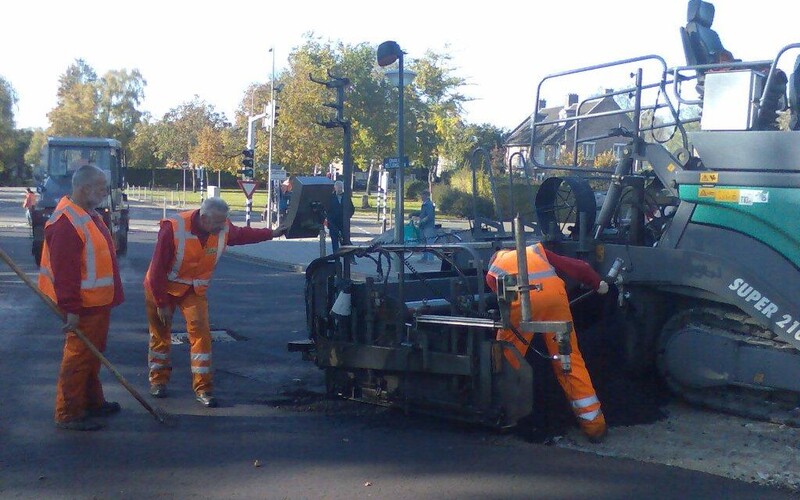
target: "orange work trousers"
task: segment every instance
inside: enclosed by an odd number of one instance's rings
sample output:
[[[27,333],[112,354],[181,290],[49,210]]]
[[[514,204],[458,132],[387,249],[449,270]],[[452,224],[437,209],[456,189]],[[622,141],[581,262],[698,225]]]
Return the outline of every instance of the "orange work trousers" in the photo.
[[[74,333],[70,332],[66,334],[61,366],[57,384],[55,416],[56,422],[67,422],[85,417],[87,410],[100,407],[105,401],[99,375],[101,362]],[[80,315],[78,328],[93,345],[101,352],[105,351],[110,319],[110,307]]]
[[[190,344],[190,353],[193,388],[196,394],[212,391],[211,346],[211,339],[208,315],[208,307],[206,295],[197,295],[192,287],[183,297],[177,299],[176,305],[170,306],[173,314],[176,306],[180,309],[186,322],[188,336]],[[151,291],[145,286],[145,304],[150,336],[148,358],[150,383],[165,385],[169,382],[171,371],[170,351],[171,343],[171,332],[169,328],[161,323],[157,313],[157,306]]]
[[[565,374],[558,359],[552,361],[552,367],[558,381],[565,393],[584,433],[591,437],[598,437],[606,431],[606,423],[590,377],[577,343],[574,327],[570,334],[571,354],[571,371]],[[531,291],[532,321],[573,321],[566,291],[562,288],[549,290]],[[512,343],[524,357],[529,347],[524,344],[510,330],[498,330],[497,339]],[[544,333],[543,338],[551,359],[559,353],[555,334]],[[517,359],[507,354],[506,358],[514,368],[518,368]],[[529,344],[534,334],[521,332]],[[512,312],[512,317],[519,317],[518,312],[515,316]]]

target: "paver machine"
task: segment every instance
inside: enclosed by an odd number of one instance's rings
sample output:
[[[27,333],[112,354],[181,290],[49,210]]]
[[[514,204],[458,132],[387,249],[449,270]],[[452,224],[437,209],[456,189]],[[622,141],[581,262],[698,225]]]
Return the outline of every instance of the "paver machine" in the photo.
[[[93,165],[103,170],[107,175],[109,182],[109,194],[97,209],[112,234],[117,255],[125,255],[127,248],[129,221],[129,209],[124,189],[125,158],[121,143],[115,139],[105,138],[73,137],[48,137],[47,142],[42,151],[40,164],[37,174],[41,182],[37,187],[39,199],[32,213],[32,232],[33,236],[32,253],[38,266],[40,261],[44,237],[44,226],[62,197],[72,192],[71,181],[73,172],[84,165]]]
[[[496,249],[540,241],[560,253],[584,259],[603,275],[621,267],[615,292],[622,328],[614,332],[624,348],[625,371],[631,376],[655,370],[673,391],[692,402],[737,414],[796,425],[800,375],[800,219],[796,215],[800,202],[800,62],[791,60],[800,48],[797,43],[781,48],[774,59],[750,62],[733,59],[712,29],[713,5],[693,0],[688,5],[687,25],[680,30],[687,58],[686,66],[670,67],[659,56],[643,56],[545,76],[536,90],[537,104],[545,86],[564,78],[618,70],[634,77],[629,87],[575,103],[572,112],[550,117],[536,115],[530,126],[530,143],[523,166],[533,179],[544,178],[535,196],[536,225],[517,224],[516,239],[482,235],[478,241],[420,249],[442,257],[442,268],[424,273],[401,258],[410,248],[402,245],[343,249],[377,262],[378,275],[355,280],[333,255],[317,260],[307,268],[306,304],[309,339],[289,345],[325,370],[329,392],[350,398],[504,427],[537,410],[531,398],[532,373],[524,362],[521,370],[511,370],[493,331],[504,323],[507,303],[526,292],[511,279],[495,296],[484,287],[487,259]],[[579,152],[610,138],[619,157],[610,168],[596,167]],[[542,138],[569,137],[563,150],[575,156],[572,165],[549,163]],[[529,331],[557,333],[564,325],[525,325]],[[599,108],[591,102],[620,95],[616,108]],[[608,117],[619,117],[615,127],[597,128]],[[664,130],[671,131],[671,141],[661,137]]]
[[[694,0],[688,3],[687,25],[680,30],[688,65],[669,69],[656,55],[573,70],[545,77],[536,94],[550,80],[652,62],[661,67],[656,81],[647,82],[640,67],[632,72],[634,84],[616,94],[630,97],[630,106],[600,113],[582,112],[593,107],[578,102],[574,116],[535,123],[532,132],[530,162],[547,172],[554,168],[539,161],[537,134],[557,126],[571,138],[570,153],[587,150],[580,145],[615,137],[626,142],[613,171],[572,164],[570,176],[548,178],[537,193],[536,210],[546,241],[605,270],[617,257],[626,261],[618,299],[624,319],[622,337],[628,371],[638,374],[654,368],[670,388],[687,400],[727,412],[779,422],[800,424],[796,408],[800,391],[800,271],[800,223],[795,215],[800,207],[800,57],[800,44],[787,45],[772,60],[740,61],[722,46],[718,35],[711,29],[715,10],[710,3]],[[633,130],[615,127],[605,133],[582,131],[603,116],[632,117]],[[673,141],[659,140],[659,129],[673,132]],[[605,186],[604,196],[593,196],[598,185]]]

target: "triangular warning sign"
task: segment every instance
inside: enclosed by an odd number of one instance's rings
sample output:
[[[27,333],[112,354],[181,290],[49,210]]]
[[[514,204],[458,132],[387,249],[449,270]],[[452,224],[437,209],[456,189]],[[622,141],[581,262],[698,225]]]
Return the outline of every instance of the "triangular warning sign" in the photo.
[[[253,180],[237,180],[240,187],[244,193],[247,199],[251,199],[253,194],[257,188],[258,182]]]

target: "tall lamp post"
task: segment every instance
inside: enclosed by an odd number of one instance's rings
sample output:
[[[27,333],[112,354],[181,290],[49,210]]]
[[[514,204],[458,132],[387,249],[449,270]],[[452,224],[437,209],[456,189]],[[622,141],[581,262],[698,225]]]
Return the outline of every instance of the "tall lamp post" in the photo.
[[[270,111],[270,120],[268,144],[268,154],[267,199],[267,227],[272,227],[272,198],[273,194],[272,189],[272,149],[275,107],[274,105],[275,99],[275,55],[274,46],[268,50],[272,55],[272,67],[270,87],[270,104],[272,107]],[[276,206],[278,226],[280,224],[280,210]]]
[[[395,243],[404,244],[404,220],[403,216],[404,196],[404,167],[403,162],[404,142],[403,91],[404,81],[403,52],[398,43],[394,41],[385,41],[378,46],[377,53],[377,61],[379,66],[384,67],[398,61],[397,82],[387,71],[387,75],[398,88],[398,115],[397,138],[397,156],[396,193],[395,226]]]

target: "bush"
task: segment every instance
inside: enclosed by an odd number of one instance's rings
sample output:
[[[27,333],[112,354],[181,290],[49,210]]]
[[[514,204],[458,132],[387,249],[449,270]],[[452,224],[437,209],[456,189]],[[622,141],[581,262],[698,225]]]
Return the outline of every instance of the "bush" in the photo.
[[[473,204],[471,194],[447,187],[438,188],[436,195],[437,201],[437,209],[440,213],[444,213],[449,215],[467,218],[473,218]],[[485,198],[477,198],[477,205],[478,215],[486,217],[490,217],[493,212],[492,202]]]
[[[406,199],[421,199],[421,193],[427,190],[429,185],[425,182],[419,180],[415,180],[415,181],[405,184],[404,189],[404,195]]]
[[[535,196],[538,191],[539,185],[528,186],[523,179],[514,179],[514,184],[513,188],[514,196],[514,211],[511,210],[511,199],[509,185],[506,178],[503,183],[496,183],[496,190],[498,198],[498,203],[504,220],[511,220],[519,213],[524,221],[530,221],[535,220]]]

